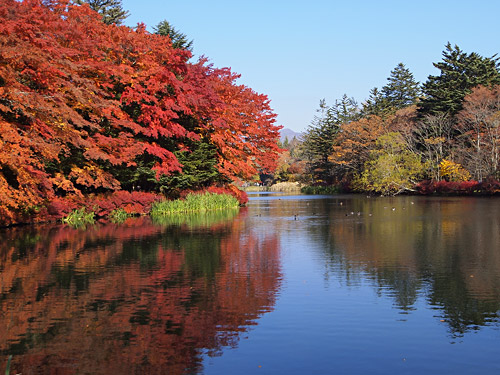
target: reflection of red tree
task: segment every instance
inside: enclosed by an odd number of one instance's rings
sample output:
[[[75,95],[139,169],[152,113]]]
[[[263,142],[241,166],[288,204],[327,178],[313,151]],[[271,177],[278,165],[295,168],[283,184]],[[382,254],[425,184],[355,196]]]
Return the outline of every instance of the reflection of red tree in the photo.
[[[242,331],[263,313],[270,310],[279,285],[279,245],[276,238],[262,238],[244,228],[242,220],[237,219],[223,228],[219,226],[214,235],[220,235],[220,261],[214,278],[191,276],[184,255],[184,248],[173,250],[168,239],[172,231],[168,228],[151,225],[146,218],[121,226],[109,225],[92,228],[84,232],[64,227],[55,227],[32,234],[40,238],[24,258],[19,257],[20,230],[17,238],[14,230],[0,250],[0,292],[3,298],[0,302],[0,351],[4,354],[14,354],[13,370],[24,374],[54,372],[63,374],[82,373],[182,373],[187,369],[197,369],[200,365],[201,352],[219,353],[223,346],[234,345]],[[124,260],[137,240],[149,248],[140,256],[153,258],[154,266],[141,265],[142,259]],[[192,233],[179,232],[175,235],[190,237]]]

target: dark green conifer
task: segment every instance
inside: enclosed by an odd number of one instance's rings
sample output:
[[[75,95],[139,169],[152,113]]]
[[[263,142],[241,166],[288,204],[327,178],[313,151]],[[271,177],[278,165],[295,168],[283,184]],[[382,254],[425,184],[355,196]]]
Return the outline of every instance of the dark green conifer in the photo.
[[[387,80],[390,82],[382,88],[382,95],[387,100],[388,105],[396,109],[401,109],[416,103],[417,100],[420,96],[420,90],[419,83],[415,81],[412,73],[407,69],[403,63],[399,63],[396,68],[391,71],[390,76]]]
[[[341,100],[336,100],[335,104],[331,107],[327,105],[324,99],[320,101],[320,107],[317,111],[320,115],[315,117],[305,133],[302,148],[303,154],[306,158],[315,182],[319,182],[329,184],[333,183],[333,166],[329,159],[336,136],[340,130],[342,125],[358,119],[359,117],[359,111],[358,106],[355,100],[344,95]]]
[[[498,63],[499,58],[495,55],[490,58],[485,58],[474,52],[469,54],[465,53],[457,46],[452,47],[449,42],[443,54],[443,61],[433,64],[441,73],[437,76],[429,76],[423,87],[424,97],[419,105],[419,110],[421,114],[435,115],[442,114],[456,115],[462,108],[462,103],[465,96],[471,92],[472,88],[478,85],[493,85],[500,84],[499,64]]]
[[[115,24],[119,25],[129,16],[129,12],[123,9],[121,0],[75,0],[75,3],[81,5],[84,3],[86,3],[95,11],[101,14],[103,22],[107,24]]]
[[[188,40],[187,36],[177,30],[167,21],[163,19],[154,29],[155,33],[161,35],[169,37],[171,41],[174,48],[179,49],[183,49],[188,50],[192,52],[193,40]]]
[[[403,63],[399,63],[391,72],[389,78],[386,79],[389,81],[381,90],[375,88],[370,91],[370,97],[364,105],[362,111],[363,115],[374,115],[383,116],[416,103],[421,94],[419,83],[415,81],[412,73],[407,69]]]

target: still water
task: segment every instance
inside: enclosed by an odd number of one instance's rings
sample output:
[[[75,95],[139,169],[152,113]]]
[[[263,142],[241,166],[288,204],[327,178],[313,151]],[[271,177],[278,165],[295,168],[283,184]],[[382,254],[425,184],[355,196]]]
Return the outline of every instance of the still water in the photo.
[[[147,218],[132,219],[120,225],[100,223],[82,230],[58,225],[0,229],[0,373],[4,373],[8,356],[12,355],[11,374],[420,374],[500,374],[500,198],[430,198],[418,197],[368,198],[364,196],[294,196],[274,194],[254,194],[246,209],[153,222]]]

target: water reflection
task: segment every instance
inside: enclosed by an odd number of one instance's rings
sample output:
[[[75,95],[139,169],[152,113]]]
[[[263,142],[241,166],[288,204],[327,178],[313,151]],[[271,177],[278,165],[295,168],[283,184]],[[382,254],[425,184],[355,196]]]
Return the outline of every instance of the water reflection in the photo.
[[[379,294],[391,297],[395,306],[403,312],[413,311],[419,297],[438,310],[435,318],[448,325],[451,336],[460,336],[481,326],[498,323],[500,306],[500,200],[496,198],[429,198],[417,197],[371,198],[363,196],[346,196],[291,199],[276,197],[256,199],[261,211],[268,211],[270,216],[288,217],[288,223],[297,216],[301,221],[300,231],[306,234],[326,266],[325,280],[335,279],[344,285],[357,285],[368,279]]]
[[[200,371],[202,353],[218,355],[224,347],[237,345],[240,335],[264,313],[272,310],[281,280],[278,237],[274,235],[261,235],[246,226],[245,213],[229,212],[228,216],[214,215],[210,218],[191,217],[179,222],[152,223],[146,218],[130,220],[121,225],[99,224],[82,231],[59,225],[1,230],[0,254],[0,351],[3,356],[14,355],[12,367],[14,373],[31,374],[51,372],[69,374],[169,373],[178,374]]]
[[[313,197],[277,195],[254,196],[246,210],[154,222],[142,217],[120,225],[99,224],[84,231],[61,226],[18,228],[0,231],[0,356],[14,355],[13,372],[26,374],[45,373],[143,373],[241,373],[328,373],[328,369],[338,368],[345,373],[438,373],[444,363],[450,373],[471,371],[480,365],[487,374],[499,368],[497,348],[500,304],[500,200],[496,198],[370,198],[359,196]],[[403,356],[414,358],[413,363],[394,360]],[[254,326],[248,340],[240,340]],[[226,350],[238,346],[239,350]]]

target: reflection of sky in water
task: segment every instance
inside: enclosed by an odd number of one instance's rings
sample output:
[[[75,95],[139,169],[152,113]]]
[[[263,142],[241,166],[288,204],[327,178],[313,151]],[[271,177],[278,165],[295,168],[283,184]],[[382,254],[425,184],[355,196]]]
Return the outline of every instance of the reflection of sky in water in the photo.
[[[30,366],[61,370],[68,362],[82,373],[115,373],[140,370],[145,373],[182,373],[182,366],[208,374],[268,374],[391,373],[488,374],[500,371],[498,310],[500,306],[500,200],[493,198],[424,198],[420,197],[370,198],[363,196],[291,196],[276,194],[252,194],[248,208],[226,214],[196,215],[152,224],[145,218],[130,221],[122,226],[99,225],[82,232],[58,226],[37,232],[33,227],[3,231],[5,241],[0,249],[0,318],[5,329],[0,332],[0,350],[3,356],[13,353],[18,372],[29,373]]]
[[[497,241],[500,229],[499,200],[457,199],[433,199],[413,197],[375,198],[340,196],[321,203],[322,197],[305,197],[289,199],[275,195],[251,198],[249,216],[259,231],[276,231],[280,233],[282,271],[284,275],[283,286],[273,312],[262,317],[258,325],[249,334],[249,339],[241,341],[237,349],[227,351],[222,357],[206,359],[206,373],[272,374],[341,373],[412,373],[469,374],[498,372],[500,365],[498,318],[500,274],[500,264],[495,256],[500,249]],[[493,257],[482,263],[475,258],[480,254]],[[481,283],[471,283],[471,273],[483,279]],[[468,231],[471,220],[480,220]]]

